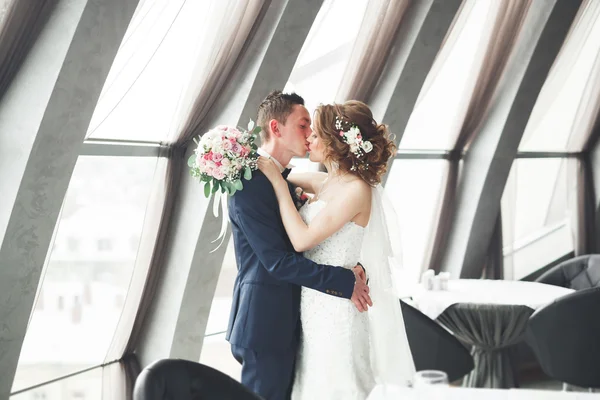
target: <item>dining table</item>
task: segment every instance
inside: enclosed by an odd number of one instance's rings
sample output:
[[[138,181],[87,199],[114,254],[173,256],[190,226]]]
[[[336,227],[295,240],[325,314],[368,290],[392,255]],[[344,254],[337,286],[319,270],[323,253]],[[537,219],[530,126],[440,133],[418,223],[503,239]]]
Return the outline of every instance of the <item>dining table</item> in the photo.
[[[474,359],[474,369],[463,379],[463,386],[486,388],[510,388],[518,386],[511,360],[510,347],[524,339],[528,320],[535,310],[565,295],[572,293],[572,289],[534,282],[501,280],[471,279],[448,280],[447,290],[427,290],[421,286],[411,294],[413,303],[417,309],[449,330],[461,341],[471,347],[471,353]]]
[[[389,385],[377,385],[368,396],[366,400],[596,400],[600,399],[600,393],[572,392],[532,389],[506,389],[472,388],[453,387],[438,385],[434,385],[427,387],[412,388]]]

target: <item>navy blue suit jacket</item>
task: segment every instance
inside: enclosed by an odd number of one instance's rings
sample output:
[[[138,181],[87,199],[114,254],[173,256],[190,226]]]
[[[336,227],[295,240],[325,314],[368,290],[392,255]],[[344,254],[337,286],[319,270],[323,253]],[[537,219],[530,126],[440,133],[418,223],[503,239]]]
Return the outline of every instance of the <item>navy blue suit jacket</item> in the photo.
[[[238,273],[235,281],[232,308],[226,338],[231,344],[255,350],[284,350],[295,344],[299,325],[300,286],[305,286],[332,295],[349,299],[352,295],[355,279],[352,271],[341,267],[316,264],[295,251],[286,233],[280,216],[278,203],[272,185],[260,171],[256,171],[251,181],[244,181],[244,189],[230,198],[228,204],[234,242]]]

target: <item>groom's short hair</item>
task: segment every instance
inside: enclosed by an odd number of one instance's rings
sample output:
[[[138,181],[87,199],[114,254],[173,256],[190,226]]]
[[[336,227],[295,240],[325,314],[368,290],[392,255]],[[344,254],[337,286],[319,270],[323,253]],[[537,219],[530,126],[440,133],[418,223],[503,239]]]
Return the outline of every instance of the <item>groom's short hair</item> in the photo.
[[[261,103],[258,109],[257,125],[261,127],[261,141],[264,142],[268,141],[270,133],[269,128],[269,121],[275,119],[284,125],[288,117],[292,112],[295,105],[304,105],[305,103],[302,97],[295,93],[284,93],[281,91],[278,90],[270,92]]]

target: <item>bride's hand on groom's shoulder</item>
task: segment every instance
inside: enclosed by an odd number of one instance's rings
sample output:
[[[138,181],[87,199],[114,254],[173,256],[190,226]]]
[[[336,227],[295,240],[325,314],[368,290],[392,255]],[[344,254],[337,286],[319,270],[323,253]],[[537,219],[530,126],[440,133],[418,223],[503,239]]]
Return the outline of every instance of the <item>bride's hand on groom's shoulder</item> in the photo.
[[[272,183],[276,182],[276,179],[282,178],[281,172],[275,163],[271,159],[266,157],[260,156],[258,159],[258,168],[269,180]]]
[[[367,311],[369,306],[373,306],[369,293],[369,288],[366,282],[366,275],[364,270],[361,266],[357,265],[352,269],[355,275],[356,280],[351,300],[359,311],[362,312]]]

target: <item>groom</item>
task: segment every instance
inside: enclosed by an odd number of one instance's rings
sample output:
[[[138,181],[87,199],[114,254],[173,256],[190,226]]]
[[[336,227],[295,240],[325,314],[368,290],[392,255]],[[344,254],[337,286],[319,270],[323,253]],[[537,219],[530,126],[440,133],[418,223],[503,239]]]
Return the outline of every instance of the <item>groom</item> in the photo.
[[[244,182],[244,189],[229,199],[229,214],[232,226],[238,272],[235,282],[232,307],[226,339],[230,342],[233,355],[242,365],[242,383],[267,400],[283,400],[289,398],[293,381],[294,367],[300,331],[300,286],[304,286],[338,297],[350,299],[361,312],[366,310],[371,303],[363,269],[356,265],[352,270],[341,267],[316,264],[295,251],[285,231],[279,212],[277,200],[271,184],[260,171],[256,171],[252,180]],[[265,98],[259,107],[257,124],[262,127],[261,136],[262,146],[258,153],[272,158],[286,177],[290,170],[281,167],[288,164],[293,156],[304,157],[307,151],[307,138],[311,134],[310,117],[301,96],[274,91]]]

